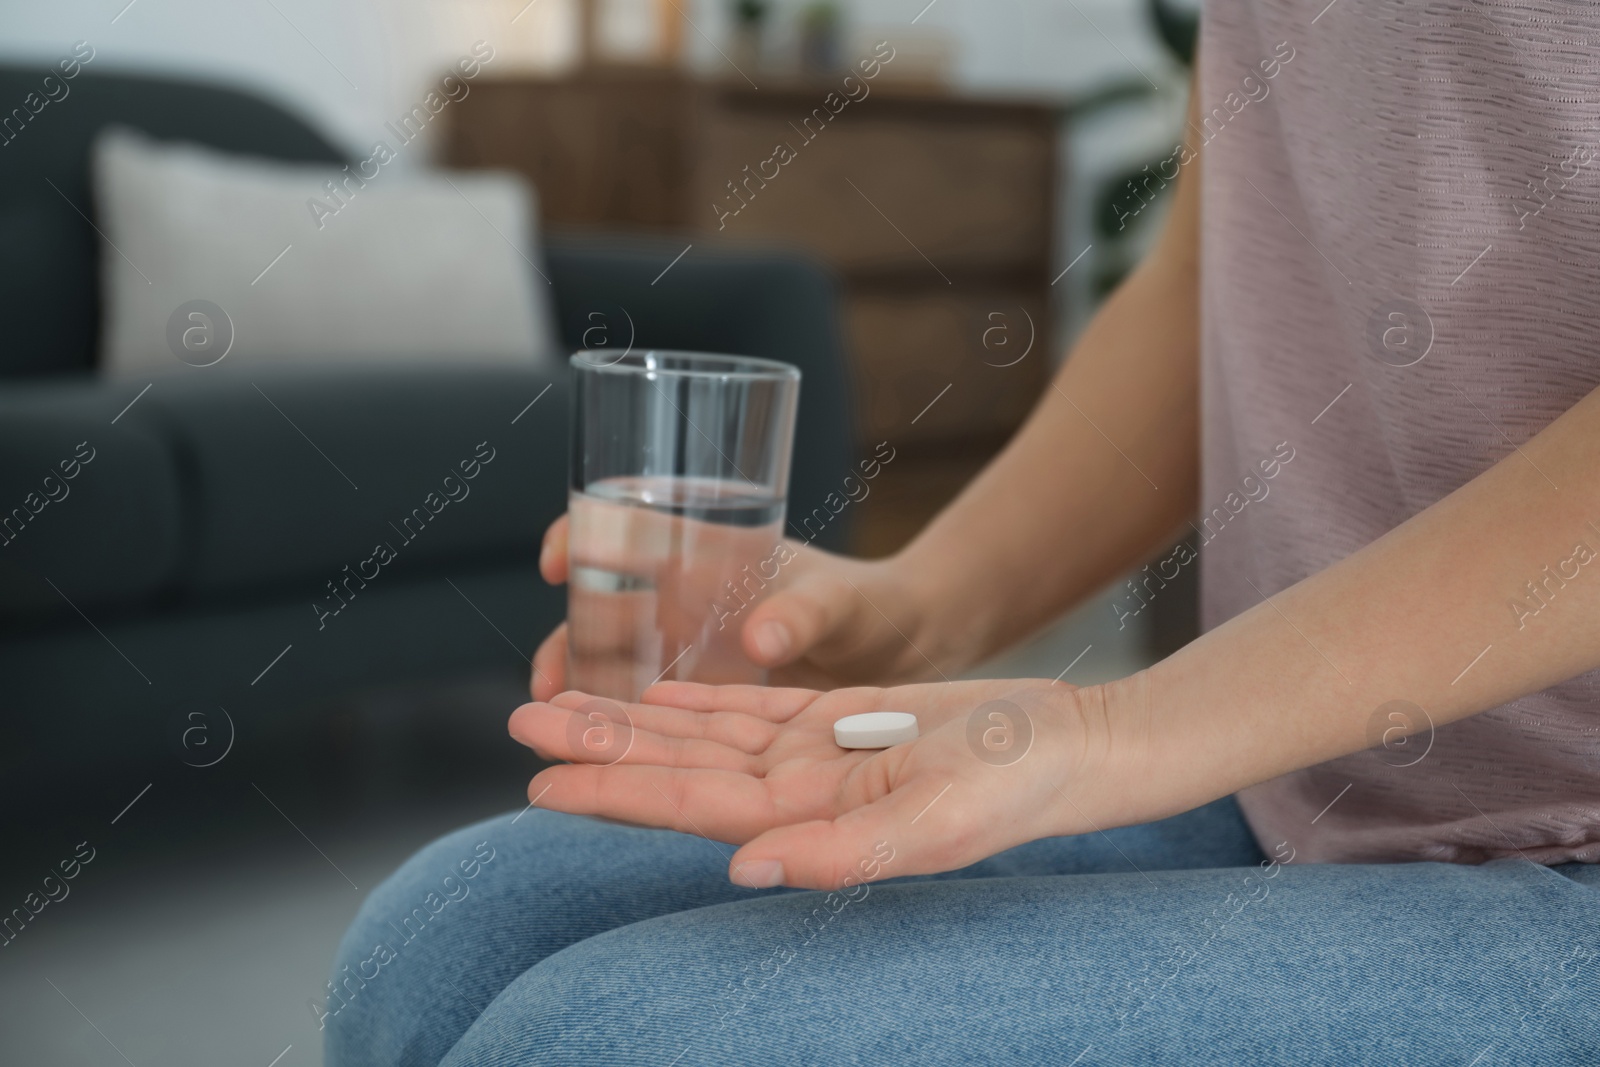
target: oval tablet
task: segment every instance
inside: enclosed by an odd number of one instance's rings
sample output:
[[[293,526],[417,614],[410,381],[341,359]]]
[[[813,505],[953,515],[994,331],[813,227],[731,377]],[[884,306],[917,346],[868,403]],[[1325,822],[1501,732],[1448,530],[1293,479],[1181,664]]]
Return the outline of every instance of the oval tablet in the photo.
[[[918,720],[914,714],[900,712],[872,712],[844,717],[834,724],[835,744],[844,749],[880,749],[915,740],[919,737]]]

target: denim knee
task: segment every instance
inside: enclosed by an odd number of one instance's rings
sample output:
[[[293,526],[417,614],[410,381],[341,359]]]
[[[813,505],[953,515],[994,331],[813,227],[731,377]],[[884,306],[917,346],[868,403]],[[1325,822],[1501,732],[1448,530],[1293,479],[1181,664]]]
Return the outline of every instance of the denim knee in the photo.
[[[741,901],[669,914],[597,935],[549,956],[508,985],[453,1048],[440,1067],[526,1067],[567,1064],[589,1067],[658,1067],[670,1063],[796,1062],[796,1032],[817,1030],[816,1012],[826,1012],[831,1000],[817,986],[844,972],[840,960],[853,955],[856,939],[842,935],[843,917],[833,916],[827,902],[834,894],[811,893],[753,894],[746,890]]]
[[[615,927],[749,896],[726,879],[726,856],[715,845],[693,836],[633,828],[543,810],[528,810],[486,821],[445,837],[422,849],[370,895],[342,941],[328,987],[311,1002],[311,1011],[325,1032],[329,1067],[396,1067],[418,1064],[434,1067],[483,1010],[515,979],[550,955]]]
[[[586,940],[550,957],[517,979],[490,1005],[452,1049],[439,1067],[529,1067],[558,1064],[609,1067],[670,1063],[678,1055],[681,1063],[707,1061],[728,1062],[719,1025],[731,978],[717,964],[729,956],[714,944],[698,944],[702,965],[673,967],[669,976],[650,964],[659,946],[638,925]],[[695,944],[686,926],[668,921],[680,946]],[[689,1056],[680,1056],[691,1045],[697,1046]],[[651,928],[662,919],[639,925]]]
[[[425,846],[368,895],[341,941],[326,986],[306,1003],[323,1034],[329,1067],[423,1063],[432,1067],[448,1048],[428,1049],[428,1033],[435,1030],[440,1012],[476,1015],[472,1005],[440,1003],[438,986],[449,977],[437,964],[454,939],[442,936],[443,929],[471,920],[466,903],[501,857],[492,840],[504,817],[460,829]]]

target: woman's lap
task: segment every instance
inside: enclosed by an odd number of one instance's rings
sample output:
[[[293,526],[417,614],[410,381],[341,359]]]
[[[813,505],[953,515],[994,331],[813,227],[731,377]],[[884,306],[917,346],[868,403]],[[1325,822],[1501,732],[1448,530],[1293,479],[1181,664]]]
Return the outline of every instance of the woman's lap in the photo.
[[[726,882],[728,847],[681,835],[614,826],[540,811],[488,821],[434,842],[373,893],[342,945],[334,973],[344,987],[328,1004],[328,1062],[335,1067],[414,1064],[668,1063],[965,1062],[972,1059],[1094,1063],[1372,1060],[1454,1063],[1540,1063],[1580,1062],[1582,1042],[1600,1042],[1600,891],[1530,864],[1267,867],[1230,801],[1161,823],[1031,844],[946,876],[860,886],[847,895],[742,890]]]

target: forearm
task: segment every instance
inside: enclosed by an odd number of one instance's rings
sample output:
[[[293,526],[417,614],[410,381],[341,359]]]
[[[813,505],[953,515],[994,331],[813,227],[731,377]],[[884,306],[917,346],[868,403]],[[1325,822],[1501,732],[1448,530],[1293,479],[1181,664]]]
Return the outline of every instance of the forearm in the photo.
[[[1157,249],[1096,316],[1021,431],[1001,454],[896,560],[922,587],[929,624],[925,637],[940,662],[973,662],[1017,640],[1157,550],[1196,506],[1198,474],[1198,291],[1194,174],[1181,182],[1167,229]]]
[[[1371,746],[1373,712],[1392,700],[1410,701],[1423,710],[1419,728],[1443,725],[1600,667],[1600,407],[1597,391],[1486,472],[1355,554],[1239,615],[1108,695],[1126,738],[1149,747],[1155,761],[1172,770],[1172,810],[1180,810],[1261,781]]]

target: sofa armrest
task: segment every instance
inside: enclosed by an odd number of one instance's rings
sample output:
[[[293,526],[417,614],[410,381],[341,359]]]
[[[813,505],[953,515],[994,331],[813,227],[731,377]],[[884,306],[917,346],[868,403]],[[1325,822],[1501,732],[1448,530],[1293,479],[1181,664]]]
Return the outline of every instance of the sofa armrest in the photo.
[[[122,413],[136,397],[138,386],[89,380],[23,382],[0,386],[0,629],[48,618],[76,620],[76,609],[96,613],[113,605],[146,604],[162,596],[178,575],[183,547],[180,472],[163,438]]]
[[[790,516],[808,513],[832,494],[843,494],[842,479],[850,473],[855,451],[853,393],[839,329],[836,284],[827,270],[800,254],[780,250],[715,248],[696,241],[683,256],[687,240],[568,233],[548,238],[545,251],[561,338],[571,352],[588,347],[650,347],[748,355],[781,360],[801,368],[802,382],[790,492]],[[849,508],[815,538],[818,545],[838,552],[848,544]]]
[[[122,421],[147,425],[170,440],[185,473],[190,502],[189,535],[181,591],[188,598],[220,603],[278,596],[302,601],[306,623],[314,621],[312,604],[341,605],[333,585],[365,569],[371,582],[387,584],[465,565],[484,567],[534,558],[544,528],[565,509],[567,400],[564,379],[543,366],[507,366],[446,359],[439,362],[221,367],[164,379]]]

